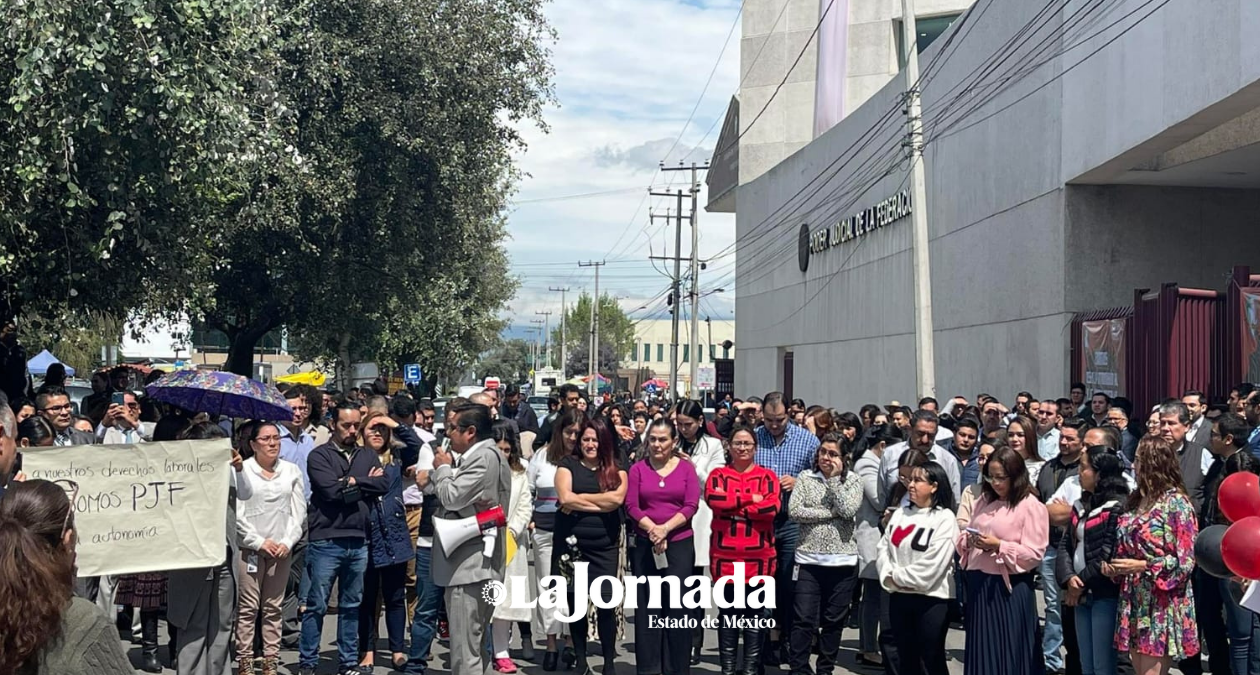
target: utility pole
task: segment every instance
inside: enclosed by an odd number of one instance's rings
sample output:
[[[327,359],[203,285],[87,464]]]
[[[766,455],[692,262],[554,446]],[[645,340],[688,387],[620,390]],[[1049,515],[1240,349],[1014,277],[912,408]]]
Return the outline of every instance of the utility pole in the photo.
[[[565,295],[570,289],[567,287],[549,287],[549,291],[554,292],[560,292],[562,296],[562,301],[560,315],[560,330],[561,334],[560,339],[561,352],[560,361],[560,369],[562,372],[561,380],[565,379],[563,373],[567,363],[567,351],[565,331],[565,318],[567,311],[565,299]]]
[[[670,355],[670,379],[668,386],[674,400],[678,399],[677,384],[679,361],[678,349],[679,345],[680,292],[681,270],[681,239],[683,190],[676,190],[675,193],[649,193],[653,196],[675,196],[677,201],[676,224],[676,245],[674,257],[662,256],[661,259],[672,259],[674,263],[674,270],[671,297],[671,307],[672,321]],[[650,219],[654,220],[662,216],[650,215]],[[667,221],[670,217],[667,212],[664,217]]]
[[[700,270],[698,251],[698,196],[700,189],[697,171],[710,169],[707,162],[702,166],[693,162],[689,167],[683,167],[681,161],[678,167],[667,168],[661,165],[662,172],[679,171],[690,171],[691,210],[690,214],[691,236],[690,278],[690,342],[689,377],[690,397],[698,399],[698,369],[701,356],[700,352],[698,316],[699,292],[698,278]],[[675,318],[675,343],[677,340],[677,312]],[[674,296],[677,302],[677,285]],[[676,261],[676,278],[678,262]],[[680,255],[680,251],[676,251],[676,255]],[[681,213],[679,218],[681,226]]]
[[[598,327],[599,283],[599,268],[607,263],[600,261],[596,261],[578,262],[578,267],[594,267],[595,271],[594,297],[592,301],[591,316],[591,335],[589,361],[590,378],[588,382],[588,393],[592,398],[598,393],[598,348],[599,344]]]
[[[538,366],[540,350],[539,349],[539,336],[536,335],[533,346],[533,363],[532,368],[536,370]],[[529,321],[533,326],[533,330],[542,331],[543,320],[534,319]]]
[[[910,153],[911,187],[911,211],[913,230],[913,252],[915,296],[916,371],[920,397],[935,396],[934,361],[934,345],[930,264],[925,172],[923,157],[923,136],[916,17],[914,11],[914,0],[902,0],[903,42],[907,51],[905,75],[907,87],[906,113],[908,125],[907,145]]]
[[[547,311],[536,311],[534,314],[544,316],[544,350],[546,367],[551,368],[550,353],[549,334],[549,317],[553,312],[549,310]]]

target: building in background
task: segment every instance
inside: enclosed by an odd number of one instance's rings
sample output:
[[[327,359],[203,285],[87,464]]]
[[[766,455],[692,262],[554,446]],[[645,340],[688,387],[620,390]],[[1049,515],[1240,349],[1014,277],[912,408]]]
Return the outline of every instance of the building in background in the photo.
[[[672,320],[667,319],[639,320],[635,325],[635,345],[632,353],[624,357],[619,377],[626,381],[627,388],[637,393],[644,382],[656,378],[668,381],[670,373],[670,356],[672,336]],[[698,367],[713,367],[718,359],[735,359],[735,320],[711,318],[700,320]],[[690,321],[684,320],[679,322],[678,377],[681,386],[680,391],[687,392],[690,387],[690,373],[692,354],[689,331]]]
[[[742,18],[740,50],[740,91],[730,102],[708,174],[708,212],[736,213],[739,186],[750,182],[798,151],[877,93],[895,77],[904,63],[901,33],[901,0],[745,0]],[[972,4],[972,0],[915,0],[920,52],[927,48]]]
[[[903,97],[909,83],[900,75],[882,85],[866,78],[856,19],[849,30],[848,97],[866,101],[812,141],[813,88],[784,86],[757,126],[747,127],[767,99],[756,88],[773,87],[788,65],[763,55],[739,97],[739,128],[738,187],[714,194],[737,213],[736,341],[740,347],[735,391],[743,395],[775,389],[812,401],[850,410],[871,401],[912,400],[917,391],[911,210],[928,214],[937,397],[988,391],[1006,398],[1023,389],[1045,396],[1065,395],[1070,381],[1072,326],[1078,315],[1138,304],[1172,281],[1182,297],[1220,297],[1236,264],[1260,269],[1260,42],[1260,5],[1253,0],[1217,0],[1207,3],[1113,0],[1048,7],[1043,0],[1001,0],[982,3],[959,19],[922,53],[927,203],[909,204]],[[1213,331],[1157,335],[1142,331],[1139,353],[1219,339]],[[757,53],[747,35],[775,21],[765,2],[747,4],[743,65]],[[1187,370],[1174,372],[1148,398],[1210,387]],[[786,46],[806,22],[793,20],[781,40]],[[889,16],[885,25],[890,45],[895,24]],[[1160,312],[1182,311],[1170,300]],[[850,19],[865,4],[852,1]]]

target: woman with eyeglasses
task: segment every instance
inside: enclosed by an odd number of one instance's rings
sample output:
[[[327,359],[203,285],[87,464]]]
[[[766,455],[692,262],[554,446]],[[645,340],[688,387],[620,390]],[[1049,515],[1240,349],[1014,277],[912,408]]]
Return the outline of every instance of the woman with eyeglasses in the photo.
[[[726,463],[726,451],[721,442],[708,433],[704,412],[699,402],[692,400],[682,400],[675,405],[674,409],[680,455],[694,468],[698,487],[705,485],[711,472]],[[691,573],[698,576],[704,575],[704,569],[709,563],[709,552],[712,512],[702,498],[698,503],[692,522],[695,567]],[[703,626],[698,625],[692,633],[692,648],[691,665],[699,665],[704,633]],[[704,619],[704,608],[698,608],[692,613],[698,624]]]
[[[290,553],[303,534],[306,512],[303,476],[297,465],[280,458],[280,431],[274,423],[253,423],[246,435],[251,458],[245,460],[241,478],[250,484],[250,498],[238,500],[237,511],[241,548],[237,564],[239,571],[238,607],[236,628],[237,660],[241,673],[253,673],[255,663],[254,640],[256,627],[261,630],[263,647],[262,670],[264,675],[273,675],[277,672],[283,619],[281,606],[292,560]]]
[[[976,483],[965,486],[958,502],[957,519],[958,528],[965,529],[970,526],[971,519],[975,504],[983,497],[983,487],[985,483],[983,479],[984,468],[992,454],[999,449],[1007,447],[1004,441],[996,440],[982,441],[977,448],[977,464],[980,476]]]
[[[1191,578],[1194,568],[1194,543],[1198,532],[1197,517],[1190,498],[1185,493],[1179,461],[1170,444],[1162,438],[1149,436],[1139,441],[1134,468],[1138,488],[1129,494],[1117,526],[1117,544],[1114,559],[1101,565],[1101,573],[1120,584],[1116,649],[1129,653],[1135,672],[1141,675],[1163,675],[1177,661],[1200,653]]]
[[[526,469],[527,483],[533,498],[533,511],[531,525],[531,551],[534,556],[535,585],[539,578],[552,574],[555,544],[554,536],[559,505],[555,482],[558,465],[576,453],[578,439],[585,417],[574,408],[565,408],[552,424],[554,431],[545,449],[533,455]],[[557,612],[538,605],[536,617],[546,636],[546,646],[542,666],[544,671],[551,672],[557,669],[559,660],[558,637],[567,632],[567,626],[556,619]],[[571,653],[565,653],[571,663]]]
[[[982,469],[983,495],[973,509],[970,524],[957,538],[956,546],[965,574],[966,675],[1009,675],[1015,673],[1041,675],[1045,668],[1040,642],[1037,638],[1038,614],[1035,601],[1035,574],[1048,544],[1049,515],[1045,505],[1034,495],[1025,458],[1010,447],[994,451]]]
[[[704,498],[713,513],[710,552],[710,572],[714,581],[737,574],[737,566],[742,566],[745,581],[724,585],[733,592],[755,576],[773,577],[776,571],[776,555],[774,543],[774,521],[778,513],[781,499],[779,480],[775,473],[754,463],[757,444],[752,427],[738,426],[733,429],[729,445],[729,462],[711,472],[704,488]],[[763,616],[761,610],[720,607],[721,622],[718,629],[720,667],[722,675],[755,675],[760,672],[764,630],[755,621]],[[741,635],[743,639],[743,663],[737,662]]]
[[[836,663],[841,637],[858,579],[858,552],[855,517],[862,500],[862,482],[860,477],[847,469],[844,459],[848,442],[838,433],[828,433],[821,441],[817,449],[813,469],[802,472],[798,477],[788,504],[789,518],[800,526],[795,559],[793,603],[794,620],[791,627],[789,656],[790,668],[795,673],[808,672],[814,639],[819,639],[819,654],[816,667],[816,675],[830,675]]]
[[[1101,573],[1102,565],[1113,559],[1116,548],[1119,518],[1130,491],[1119,455],[1105,446],[1092,446],[1081,455],[1078,472],[1083,496],[1074,502],[1069,524],[1057,545],[1059,550],[1056,560],[1056,581],[1064,588],[1063,603],[1075,616],[1082,675],[1116,675],[1117,652],[1114,644],[1119,588],[1115,582]]]
[[[370,670],[374,665],[374,655],[380,609],[383,603],[392,666],[399,671],[407,662],[406,573],[407,563],[416,557],[406,519],[406,511],[403,499],[403,469],[417,465],[422,442],[409,425],[401,424],[386,414],[375,412],[367,416],[360,429],[360,444],[378,455],[389,490],[370,506],[366,536],[369,550],[368,565],[364,576],[362,601],[359,606],[359,630],[360,670]],[[395,440],[401,447],[396,449]]]
[[[879,544],[877,569],[882,588],[890,594],[889,611],[896,640],[901,673],[908,675],[948,675],[945,648],[950,601],[954,596],[953,558],[958,529],[954,514],[954,499],[948,475],[940,464],[930,461],[912,470],[907,492],[910,503],[894,513]]]
[[[95,675],[99,673],[130,673],[134,670],[122,648],[113,620],[105,616],[91,601],[74,596],[76,535],[70,499],[62,485],[40,479],[10,484],[0,499],[0,673],[38,673],[76,675]]]
[[[878,544],[882,536],[880,523],[885,505],[880,497],[878,484],[881,458],[886,448],[905,441],[904,432],[894,425],[877,425],[869,428],[861,440],[863,446],[854,451],[853,470],[862,482],[863,498],[856,516],[856,532],[859,560],[859,575],[862,585],[862,599],[860,609],[858,661],[864,665],[879,667],[883,662],[878,640],[881,611],[886,615],[888,599],[879,582],[876,566]]]

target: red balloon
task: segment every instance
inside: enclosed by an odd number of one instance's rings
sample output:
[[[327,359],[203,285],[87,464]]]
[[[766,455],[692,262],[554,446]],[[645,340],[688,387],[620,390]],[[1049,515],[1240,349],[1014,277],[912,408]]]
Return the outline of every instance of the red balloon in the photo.
[[[1230,475],[1222,481],[1218,494],[1218,501],[1222,514],[1232,522],[1237,522],[1252,516],[1260,516],[1260,476],[1244,470]]]
[[[1232,524],[1224,536],[1221,547],[1223,560],[1229,569],[1238,576],[1253,580],[1260,580],[1260,516],[1251,516]]]

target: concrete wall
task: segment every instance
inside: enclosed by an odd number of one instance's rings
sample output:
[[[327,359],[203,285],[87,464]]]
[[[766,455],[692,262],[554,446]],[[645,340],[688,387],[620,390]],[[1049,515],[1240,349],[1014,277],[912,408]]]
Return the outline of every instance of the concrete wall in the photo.
[[[1046,396],[1067,391],[1069,323],[1073,312],[1128,303],[1133,287],[1173,280],[1221,289],[1229,265],[1249,262],[1227,247],[1213,250],[1194,238],[1197,230],[1232,237],[1258,253],[1257,196],[1249,192],[1070,187],[1065,184],[1166,150],[1246,111],[1260,75],[1260,47],[1235,37],[1260,32],[1260,3],[1240,0],[1171,4],[1079,65],[1075,64],[1146,12],[1142,11],[1090,42],[1083,38],[1134,11],[1145,0],[1116,0],[1078,29],[1061,30],[1083,1],[1037,24],[1037,31],[1014,52],[998,76],[1025,68],[1008,86],[971,87],[973,75],[1045,5],[1039,0],[988,2],[981,18],[960,24],[968,33],[945,53],[923,93],[928,143],[926,154],[938,397],[987,391],[1005,397],[1025,388]],[[754,394],[781,387],[781,352],[794,351],[794,395],[849,410],[871,400],[916,399],[910,218],[814,256],[805,274],[797,266],[797,241],[802,222],[815,230],[894,194],[906,184],[906,164],[896,165],[904,123],[896,105],[905,83],[897,76],[841,123],[740,190],[736,229],[740,244],[737,267],[737,393]],[[922,56],[925,64],[944,47],[948,33]],[[1088,236],[1101,243],[1082,252],[1077,242]],[[1170,243],[1163,253],[1145,254],[1162,240]],[[1222,41],[1212,40],[1208,26],[1228,34]],[[1122,244],[1158,232],[1133,248]],[[1036,67],[1047,55],[1067,52]]]
[[[1066,294],[1069,311],[1088,311],[1132,304],[1134,288],[1158,289],[1163,282],[1174,282],[1184,287],[1224,290],[1232,267],[1243,263],[1260,270],[1260,190],[1234,190],[1123,186],[1070,186],[1067,191],[1066,239],[1068,243]]]

